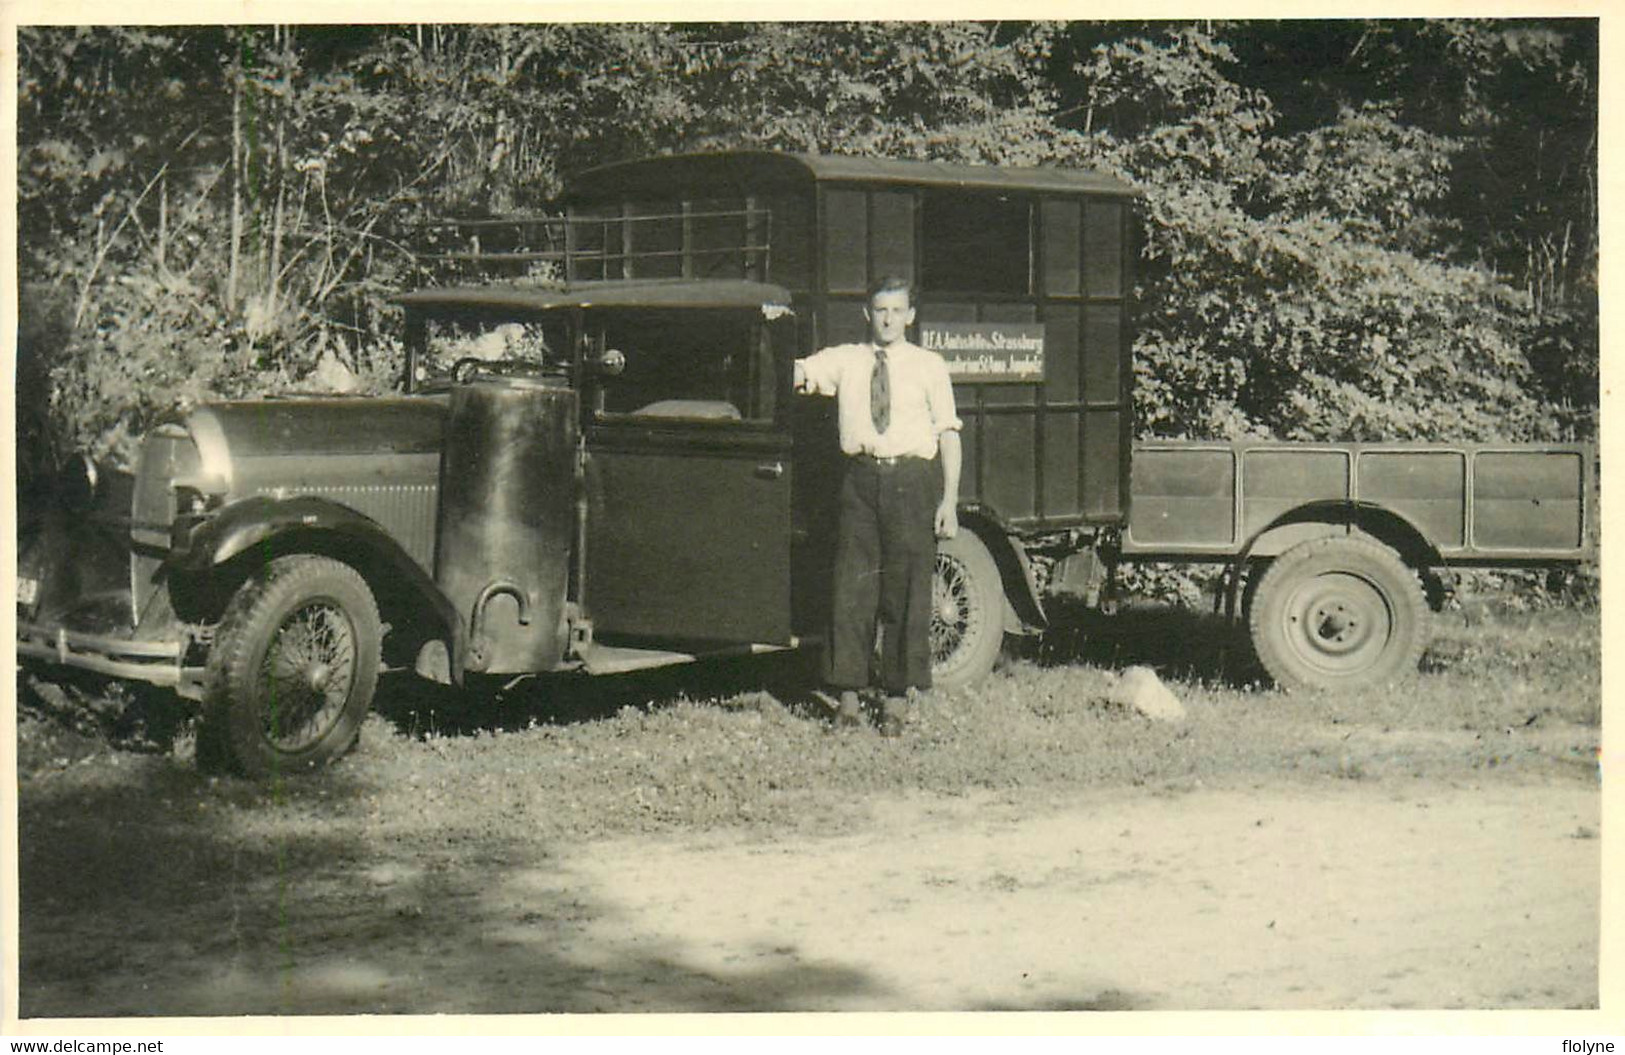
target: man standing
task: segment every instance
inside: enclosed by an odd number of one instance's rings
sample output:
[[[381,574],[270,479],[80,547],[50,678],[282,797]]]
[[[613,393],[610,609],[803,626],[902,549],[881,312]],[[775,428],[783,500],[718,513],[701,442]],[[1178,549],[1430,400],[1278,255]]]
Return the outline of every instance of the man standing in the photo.
[[[936,537],[952,537],[958,530],[956,503],[961,465],[960,428],[948,368],[940,356],[906,341],[905,332],[916,316],[912,283],[896,277],[881,280],[871,291],[865,310],[871,341],[826,348],[794,364],[797,391],[836,396],[841,450],[846,457],[839,497],[839,522],[832,601],[832,626],[826,650],[826,681],[840,692],[840,720],[844,725],[862,722],[858,691],[869,687],[877,625],[881,643],[878,681],[885,695],[883,733],[899,733],[909,690],[931,687],[930,628]]]

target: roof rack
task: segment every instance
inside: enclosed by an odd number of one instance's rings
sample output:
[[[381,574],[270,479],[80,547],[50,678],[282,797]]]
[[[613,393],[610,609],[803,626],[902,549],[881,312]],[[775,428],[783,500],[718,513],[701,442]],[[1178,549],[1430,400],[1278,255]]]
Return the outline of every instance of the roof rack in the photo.
[[[537,277],[566,281],[719,278],[764,281],[770,273],[772,216],[770,209],[750,203],[739,209],[695,209],[686,204],[680,211],[640,212],[624,206],[590,212],[573,210],[569,215],[523,215],[499,218],[443,219],[418,224],[414,241],[428,248],[415,254],[421,266],[450,272],[450,277]]]

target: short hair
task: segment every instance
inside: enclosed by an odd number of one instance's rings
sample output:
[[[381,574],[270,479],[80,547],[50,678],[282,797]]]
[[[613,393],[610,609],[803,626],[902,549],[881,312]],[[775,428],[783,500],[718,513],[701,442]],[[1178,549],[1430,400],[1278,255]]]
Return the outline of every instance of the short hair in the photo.
[[[895,274],[882,277],[871,286],[868,293],[867,303],[872,303],[875,297],[883,293],[902,291],[906,293],[910,307],[915,306],[916,296],[913,280]]]

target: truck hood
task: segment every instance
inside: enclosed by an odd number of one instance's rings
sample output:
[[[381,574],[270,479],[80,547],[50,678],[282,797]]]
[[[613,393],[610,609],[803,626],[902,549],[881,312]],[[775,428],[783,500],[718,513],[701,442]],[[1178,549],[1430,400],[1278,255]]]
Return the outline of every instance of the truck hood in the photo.
[[[442,395],[399,398],[365,398],[339,397],[276,399],[209,404],[193,410],[183,419],[201,461],[199,476],[208,490],[240,496],[260,490],[269,482],[268,474],[292,485],[312,471],[324,478],[347,463],[353,471],[359,458],[367,462],[372,474],[390,475],[392,460],[418,461],[421,456],[438,456],[441,449],[448,400]]]
[[[445,397],[378,398],[326,397],[318,398],[269,399],[211,404],[196,409],[187,416],[187,425],[202,444],[207,436],[225,444],[234,457],[270,457],[311,453],[327,456],[432,453],[440,449],[447,403]]]

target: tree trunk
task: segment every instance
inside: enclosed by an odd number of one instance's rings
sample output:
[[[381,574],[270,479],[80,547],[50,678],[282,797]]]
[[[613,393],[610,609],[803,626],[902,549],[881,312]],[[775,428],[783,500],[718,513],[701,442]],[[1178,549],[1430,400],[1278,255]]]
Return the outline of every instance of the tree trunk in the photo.
[[[167,254],[167,177],[160,180],[159,219],[157,241],[157,260],[158,270],[161,277],[168,277]]]
[[[501,170],[510,149],[510,119],[505,105],[499,105],[495,117],[493,147],[487,159],[487,185],[493,189],[493,207],[506,208],[510,203],[505,200],[505,181],[501,177]],[[511,77],[511,66],[512,60],[510,35],[505,31],[499,30],[500,49],[497,81],[502,92],[506,95]]]
[[[226,293],[226,306],[234,312],[237,304],[243,227],[242,208],[242,77],[234,74],[232,94],[232,141],[231,164],[232,177],[229,263]]]
[[[284,49],[279,58],[283,65],[282,91],[277,108],[276,142],[271,164],[277,187],[273,213],[270,253],[266,283],[266,311],[268,317],[274,317],[278,304],[285,221],[286,171],[285,149],[287,110],[290,104],[291,78],[289,71],[289,57]],[[281,45],[285,50],[291,43],[287,37],[288,29],[280,30],[282,36]]]

